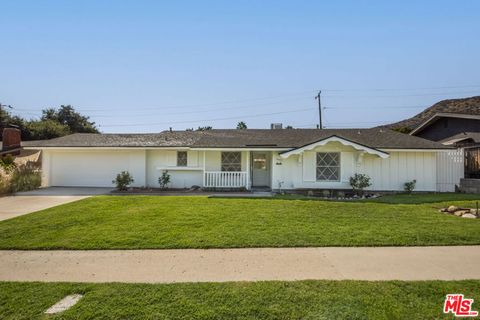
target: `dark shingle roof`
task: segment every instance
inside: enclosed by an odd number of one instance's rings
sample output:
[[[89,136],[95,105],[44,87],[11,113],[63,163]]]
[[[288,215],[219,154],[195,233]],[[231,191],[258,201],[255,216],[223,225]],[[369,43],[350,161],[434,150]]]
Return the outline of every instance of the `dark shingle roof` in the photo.
[[[444,139],[440,141],[443,144],[449,145],[462,141],[471,139],[474,143],[480,143],[480,132],[463,132]]]
[[[467,98],[443,100],[435,104],[416,115],[411,118],[398,122],[385,126],[391,128],[400,128],[405,127],[413,130],[414,129],[438,113],[452,113],[474,115],[480,115],[480,96],[476,96]]]
[[[259,148],[263,147],[280,148],[295,148],[304,146],[329,137],[335,136],[374,148],[397,149],[443,149],[447,147],[439,143],[381,128],[367,129],[280,129],[276,130],[264,129],[256,129],[238,130],[234,129],[198,131],[166,131],[154,134],[76,134],[49,140],[24,142],[22,146],[29,147],[154,147],[238,148]]]

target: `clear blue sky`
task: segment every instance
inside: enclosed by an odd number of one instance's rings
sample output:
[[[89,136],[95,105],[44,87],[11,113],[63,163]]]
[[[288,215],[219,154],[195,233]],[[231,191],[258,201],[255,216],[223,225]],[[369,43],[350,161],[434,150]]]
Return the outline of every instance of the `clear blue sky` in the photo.
[[[272,121],[296,126],[313,127],[318,120],[316,102],[313,98],[319,88],[323,90],[324,120],[328,127],[367,127],[408,117],[442,99],[480,95],[480,1],[288,1],[37,1],[4,1],[0,2],[0,102],[12,105],[18,114],[28,117],[39,116],[42,108],[71,104],[97,122],[103,132],[158,132],[171,126],[175,129],[211,125],[215,128],[233,128],[240,119],[253,128],[267,128]]]

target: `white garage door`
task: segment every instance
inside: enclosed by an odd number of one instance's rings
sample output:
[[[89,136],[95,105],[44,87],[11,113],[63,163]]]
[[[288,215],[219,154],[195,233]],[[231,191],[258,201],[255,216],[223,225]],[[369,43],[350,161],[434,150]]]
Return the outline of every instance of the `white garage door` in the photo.
[[[76,152],[72,151],[70,152],[52,152],[51,157],[50,177],[52,186],[73,186],[96,187],[113,187],[112,181],[120,171],[131,171],[131,167],[132,160],[131,153],[119,151],[96,151]]]

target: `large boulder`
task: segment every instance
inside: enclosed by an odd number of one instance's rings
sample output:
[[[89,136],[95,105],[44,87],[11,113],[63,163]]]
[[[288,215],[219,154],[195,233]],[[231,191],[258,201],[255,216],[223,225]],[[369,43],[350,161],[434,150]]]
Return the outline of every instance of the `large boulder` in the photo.
[[[471,218],[475,219],[477,217],[474,215],[469,213],[465,213],[467,214],[462,215],[462,218]]]

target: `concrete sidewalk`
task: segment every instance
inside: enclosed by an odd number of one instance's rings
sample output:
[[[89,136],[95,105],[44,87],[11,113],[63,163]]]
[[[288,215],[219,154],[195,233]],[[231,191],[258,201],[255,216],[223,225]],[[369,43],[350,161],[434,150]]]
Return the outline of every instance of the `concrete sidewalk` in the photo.
[[[152,283],[191,282],[258,281],[262,280],[345,279],[368,280],[443,280],[480,279],[480,246],[457,246],[455,247],[429,247],[327,248],[283,248],[184,250],[131,250],[79,251],[0,251],[0,281],[58,281],[81,282],[129,282]]]

